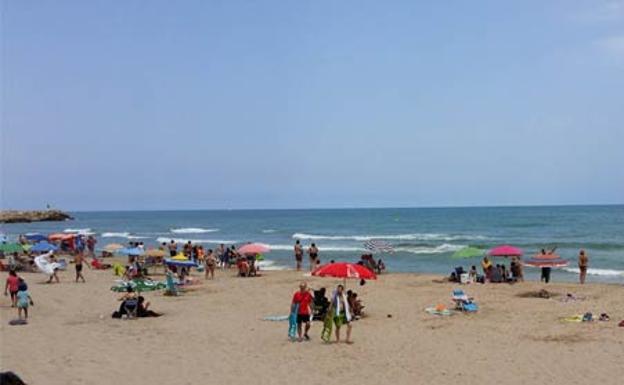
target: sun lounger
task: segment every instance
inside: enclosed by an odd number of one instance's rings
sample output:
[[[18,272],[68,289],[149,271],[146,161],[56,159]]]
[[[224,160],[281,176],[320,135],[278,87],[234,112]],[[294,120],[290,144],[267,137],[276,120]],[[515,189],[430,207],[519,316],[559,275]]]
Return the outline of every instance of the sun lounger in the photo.
[[[467,296],[463,290],[459,289],[454,289],[452,295],[452,299],[455,303],[456,309],[461,311],[468,312],[476,312],[478,309],[477,303],[473,302],[473,299]]]

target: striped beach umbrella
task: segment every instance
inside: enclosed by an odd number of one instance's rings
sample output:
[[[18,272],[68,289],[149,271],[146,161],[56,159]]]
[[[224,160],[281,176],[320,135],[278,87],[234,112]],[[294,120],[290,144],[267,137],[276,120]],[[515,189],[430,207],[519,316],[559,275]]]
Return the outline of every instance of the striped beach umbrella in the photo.
[[[535,255],[529,259],[524,261],[524,265],[535,267],[550,267],[555,268],[568,266],[569,262],[556,254],[542,254],[540,253]]]
[[[386,242],[382,240],[376,240],[372,239],[364,242],[364,247],[368,250],[372,252],[394,252],[394,250],[393,246]]]

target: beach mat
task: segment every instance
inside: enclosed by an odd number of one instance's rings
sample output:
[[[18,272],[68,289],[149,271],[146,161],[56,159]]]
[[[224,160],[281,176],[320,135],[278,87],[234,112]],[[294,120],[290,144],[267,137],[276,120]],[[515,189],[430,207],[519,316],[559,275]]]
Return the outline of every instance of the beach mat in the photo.
[[[11,325],[15,326],[20,325],[26,325],[28,324],[27,320],[23,319],[13,319],[8,322],[10,326]]]
[[[426,308],[425,311],[426,312],[433,315],[442,316],[448,316],[452,315],[452,312],[448,309],[441,309],[443,310],[438,309],[435,307],[428,307],[430,308]]]
[[[288,315],[278,315],[274,316],[267,316],[262,319],[265,321],[285,321],[289,320],[290,316]]]

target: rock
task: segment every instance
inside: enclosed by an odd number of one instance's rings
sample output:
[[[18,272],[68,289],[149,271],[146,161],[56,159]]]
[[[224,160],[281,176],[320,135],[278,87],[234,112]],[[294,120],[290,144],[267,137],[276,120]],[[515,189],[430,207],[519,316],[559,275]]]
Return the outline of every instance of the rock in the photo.
[[[23,211],[11,210],[7,210],[5,211],[0,211],[0,223],[22,223],[46,221],[60,221],[71,220],[74,218],[62,211],[58,210]]]

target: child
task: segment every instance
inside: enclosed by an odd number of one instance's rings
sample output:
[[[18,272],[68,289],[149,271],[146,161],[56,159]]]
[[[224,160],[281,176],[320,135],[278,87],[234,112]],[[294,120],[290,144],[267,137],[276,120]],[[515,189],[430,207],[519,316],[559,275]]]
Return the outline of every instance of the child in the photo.
[[[5,291],[5,297],[10,291],[11,301],[11,307],[16,307],[17,301],[17,295],[16,297],[18,291],[19,283],[20,278],[16,274],[15,270],[10,270],[9,275],[6,280]]]
[[[28,319],[28,310],[29,304],[34,307],[34,303],[27,289],[28,288],[25,282],[20,278],[20,283],[18,288],[17,297],[18,318],[21,320],[22,318],[22,309],[25,315],[24,319]]]
[[[474,283],[477,282],[477,271],[476,266],[472,265],[471,270],[469,272],[469,281],[470,283]]]

